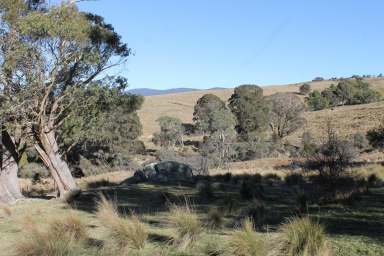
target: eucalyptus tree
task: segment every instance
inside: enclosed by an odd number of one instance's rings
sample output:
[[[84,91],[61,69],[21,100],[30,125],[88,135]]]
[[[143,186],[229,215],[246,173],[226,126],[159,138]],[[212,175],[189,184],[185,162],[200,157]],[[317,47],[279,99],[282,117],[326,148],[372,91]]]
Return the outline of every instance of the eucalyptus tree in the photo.
[[[110,24],[105,23],[102,17],[79,11],[73,1],[44,9],[29,9],[25,1],[19,0],[0,0],[0,45],[0,85],[2,92],[2,118],[9,117],[27,132],[28,138],[35,147],[41,159],[49,170],[58,188],[60,197],[65,197],[69,194],[75,194],[79,191],[73,178],[67,163],[63,160],[57,139],[61,128],[73,109],[77,108],[83,103],[76,101],[78,91],[92,83],[95,79],[99,79],[105,76],[105,71],[117,65],[122,64],[131,53],[130,48],[122,42],[120,37]]]
[[[240,138],[244,140],[248,140],[250,136],[265,131],[268,126],[269,110],[268,103],[267,105],[263,93],[263,89],[256,85],[242,85],[235,88],[234,92],[229,100],[229,107],[235,116],[237,120],[236,130]]]
[[[206,135],[200,151],[203,157],[208,157],[215,162],[215,165],[219,166],[226,163],[234,154],[233,143],[236,137],[235,127],[236,123],[236,119],[232,113],[227,107],[224,101],[215,95],[211,94],[206,94],[199,98],[194,108],[193,120],[198,128]]]

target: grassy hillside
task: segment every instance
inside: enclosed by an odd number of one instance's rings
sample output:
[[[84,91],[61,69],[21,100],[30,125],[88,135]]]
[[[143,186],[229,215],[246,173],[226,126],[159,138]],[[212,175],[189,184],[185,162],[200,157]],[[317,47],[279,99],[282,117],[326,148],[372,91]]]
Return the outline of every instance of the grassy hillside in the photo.
[[[153,133],[159,130],[156,120],[159,116],[167,115],[180,118],[184,122],[192,122],[193,108],[198,98],[207,93],[211,93],[216,95],[226,101],[233,93],[233,89],[225,89],[223,90],[205,90],[183,93],[154,96],[145,97],[145,101],[143,107],[139,112],[140,119],[143,125],[143,140],[148,141]],[[336,127],[340,128],[344,134],[353,131],[364,131],[376,125],[383,117],[384,103],[371,104],[355,106],[347,106],[331,110],[326,110],[315,112],[309,112],[306,114],[307,122],[306,130],[312,130],[316,133],[321,130],[327,119],[331,118],[335,119],[335,123]],[[301,83],[294,84],[277,86],[269,86],[263,87],[264,91],[264,95],[270,95],[277,92],[298,92]],[[384,93],[384,78],[364,79],[371,84],[373,88]],[[333,83],[337,83],[337,81],[331,81],[328,80],[319,82],[309,82],[313,89],[317,89],[321,90],[329,86]],[[298,135],[301,135],[303,130],[299,130],[291,139],[296,140]]]

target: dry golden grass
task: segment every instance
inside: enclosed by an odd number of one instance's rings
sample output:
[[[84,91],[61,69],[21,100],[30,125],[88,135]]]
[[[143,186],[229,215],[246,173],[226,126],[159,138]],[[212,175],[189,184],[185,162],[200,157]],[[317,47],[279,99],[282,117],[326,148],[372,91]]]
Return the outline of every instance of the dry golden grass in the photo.
[[[169,218],[169,223],[170,227],[174,229],[177,233],[176,244],[188,244],[191,242],[195,241],[202,231],[203,230],[203,226],[199,218],[198,214],[194,212],[190,205],[186,202],[185,206],[177,206],[175,205],[171,207]]]
[[[255,232],[253,223],[250,219],[246,219],[243,223],[242,228],[237,230],[232,233],[229,239],[229,244],[228,249],[231,254],[237,256],[262,256],[267,255],[268,250],[266,246],[266,241],[264,237],[259,233]]]
[[[147,227],[141,222],[137,216],[133,214],[129,218],[124,218],[120,216],[117,210],[116,204],[112,202],[107,200],[104,196],[101,195],[101,199],[98,203],[98,207],[97,216],[108,231],[113,241],[118,248],[122,250],[126,250],[127,248],[140,249],[144,248],[147,241],[148,235]]]
[[[326,256],[331,255],[331,250],[328,244],[327,244],[325,231],[323,226],[318,223],[313,221],[308,217],[295,217],[291,218],[279,228],[280,233],[277,238],[276,242],[279,252],[274,255],[299,256]]]
[[[67,256],[85,255],[85,241],[88,237],[87,235],[86,226],[78,216],[71,212],[59,218],[49,220],[47,225],[40,225],[28,215],[23,221],[22,225],[23,227],[23,235],[19,241],[14,244],[14,256],[38,256],[42,255],[51,256],[69,255]]]

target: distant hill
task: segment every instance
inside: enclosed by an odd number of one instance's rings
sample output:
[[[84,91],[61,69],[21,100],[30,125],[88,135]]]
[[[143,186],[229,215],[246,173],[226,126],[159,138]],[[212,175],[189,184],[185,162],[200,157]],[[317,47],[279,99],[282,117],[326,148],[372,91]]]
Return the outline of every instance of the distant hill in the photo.
[[[186,92],[196,91],[199,89],[187,88],[176,88],[161,90],[154,89],[148,88],[138,88],[136,89],[132,89],[127,91],[130,93],[145,96],[151,96],[169,94],[181,93]]]
[[[205,91],[200,89],[186,88],[176,88],[160,90],[148,88],[136,88],[138,89],[132,89],[127,91],[130,93],[145,96],[152,96],[161,95],[172,94],[189,92],[198,91]],[[223,90],[227,88],[217,87],[213,87],[205,90]]]

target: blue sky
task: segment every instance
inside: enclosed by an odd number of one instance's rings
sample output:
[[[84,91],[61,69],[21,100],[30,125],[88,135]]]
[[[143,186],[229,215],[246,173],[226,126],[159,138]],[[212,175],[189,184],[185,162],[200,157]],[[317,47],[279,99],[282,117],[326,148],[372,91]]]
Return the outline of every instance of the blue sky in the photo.
[[[310,80],[317,76],[329,77],[350,76],[354,74],[378,74],[384,71],[384,0],[218,0],[99,0],[79,3],[80,9],[104,16],[107,22],[113,24],[116,30],[135,52],[126,65],[119,68],[116,72],[127,77],[131,88],[146,87],[160,89],[180,87],[206,88],[215,87],[232,87],[246,83],[263,85],[282,84]]]

